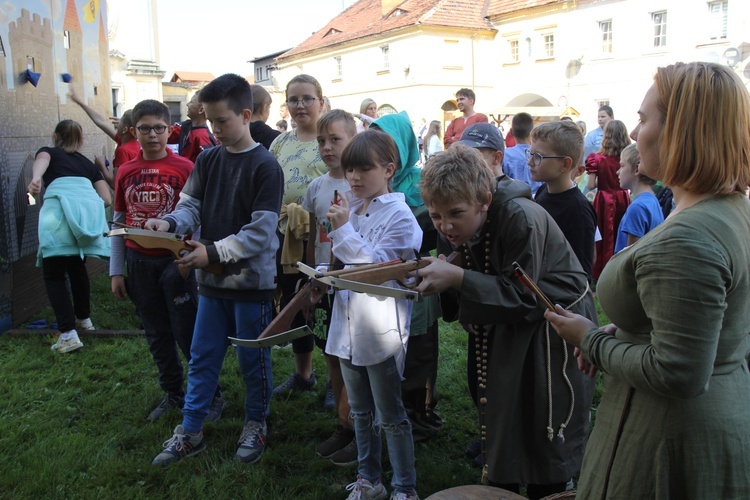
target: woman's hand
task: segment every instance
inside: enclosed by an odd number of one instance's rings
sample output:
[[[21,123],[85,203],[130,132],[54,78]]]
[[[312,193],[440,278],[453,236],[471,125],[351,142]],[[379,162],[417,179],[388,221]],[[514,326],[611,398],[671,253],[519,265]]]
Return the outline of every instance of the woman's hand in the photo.
[[[555,305],[556,312],[547,310],[544,315],[559,335],[564,340],[575,347],[580,348],[585,333],[591,328],[596,328],[596,324],[584,317],[566,310],[561,305]]]
[[[341,227],[349,221],[350,209],[346,197],[343,196],[339,197],[340,203],[331,205],[326,215],[326,217],[331,223],[333,230],[335,230]]]
[[[31,194],[36,196],[36,195],[40,193],[42,184],[42,180],[41,177],[36,177],[32,179],[27,188],[28,192]]]

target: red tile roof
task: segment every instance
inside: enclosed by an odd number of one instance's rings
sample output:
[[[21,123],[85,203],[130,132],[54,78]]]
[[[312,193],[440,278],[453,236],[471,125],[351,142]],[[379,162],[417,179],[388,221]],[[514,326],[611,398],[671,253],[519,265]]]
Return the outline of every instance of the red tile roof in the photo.
[[[419,25],[456,28],[471,30],[493,30],[492,25],[484,18],[486,6],[491,0],[406,0],[399,3],[393,2],[394,6],[385,17],[382,12],[382,0],[360,0],[340,14],[298,46],[282,54],[278,59],[282,59],[351,41],[379,35],[393,31]]]
[[[198,72],[176,71],[170,81],[177,83],[198,83],[209,82],[216,78],[213,74],[206,72]]]
[[[568,0],[489,0],[489,4],[486,13],[489,18],[492,18],[504,14],[508,14],[536,7],[560,3],[564,3]]]

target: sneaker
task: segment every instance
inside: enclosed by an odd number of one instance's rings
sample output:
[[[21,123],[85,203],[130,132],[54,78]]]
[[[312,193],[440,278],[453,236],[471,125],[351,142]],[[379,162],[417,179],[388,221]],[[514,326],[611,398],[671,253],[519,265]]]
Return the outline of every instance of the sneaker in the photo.
[[[57,350],[61,353],[65,353],[73,351],[83,347],[83,344],[80,340],[76,331],[77,330],[70,330],[72,331],[63,334],[59,337],[57,341],[52,347],[53,350]]]
[[[151,412],[147,417],[147,421],[151,423],[157,422],[165,412],[174,409],[182,408],[184,404],[184,400],[182,396],[172,393],[165,393],[161,401]]]
[[[311,390],[315,387],[316,383],[315,371],[313,370],[309,379],[305,380],[299,375],[296,372],[291,375],[282,383],[273,389],[273,397],[286,397],[294,391],[307,391]]]
[[[249,421],[245,426],[238,442],[239,447],[236,453],[235,458],[245,463],[251,464],[257,462],[261,457],[265,449],[266,443],[266,434],[267,430],[266,425],[256,421]]]
[[[415,493],[397,492],[393,492],[390,497],[390,500],[419,500],[419,496]]]
[[[350,444],[354,438],[354,431],[350,429],[347,429],[340,425],[338,425],[332,435],[328,439],[316,446],[316,455],[323,458],[328,458],[333,454]]]
[[[358,452],[356,439],[352,439],[345,447],[335,452],[328,457],[333,464],[337,466],[344,467],[358,463]]]
[[[203,433],[193,434],[186,433],[182,425],[178,425],[175,429],[172,437],[163,443],[164,449],[152,462],[152,466],[158,466],[165,467],[184,458],[195,455],[205,450],[206,446],[203,437]]]
[[[227,402],[222,395],[216,395],[213,399],[211,404],[207,415],[204,420],[204,423],[211,423],[220,422],[223,411],[227,406]]]
[[[358,476],[357,481],[346,486],[346,491],[351,491],[347,499],[352,500],[366,499],[367,500],[385,500],[388,495],[384,486],[381,481],[374,485],[369,481]]]
[[[75,324],[75,328],[78,330],[95,330],[95,328],[92,323],[90,318],[86,318],[84,319],[76,319]]]
[[[323,404],[325,410],[333,410],[336,406],[335,399],[334,395],[331,381],[328,381],[326,387],[326,393],[324,401],[324,406]]]

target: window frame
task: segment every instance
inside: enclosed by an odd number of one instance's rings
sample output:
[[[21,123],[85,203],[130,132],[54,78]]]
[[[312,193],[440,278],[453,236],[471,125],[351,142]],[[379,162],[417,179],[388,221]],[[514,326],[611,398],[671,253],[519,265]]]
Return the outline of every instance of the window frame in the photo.
[[[707,2],[709,19],[708,28],[708,39],[713,42],[727,41],[728,37],[728,0],[715,0]],[[719,7],[718,11],[714,11],[714,7]],[[720,24],[717,31],[715,28]]]
[[[600,50],[602,54],[613,54],[613,21],[611,18],[604,20],[598,21],[599,32],[601,45]],[[608,29],[605,31],[603,28],[606,26]]]
[[[652,25],[654,30],[653,43],[653,48],[657,49],[666,47],[668,42],[667,35],[667,23],[668,21],[667,10],[662,10],[660,11],[651,12]],[[661,16],[658,23],[657,22],[657,16]]]

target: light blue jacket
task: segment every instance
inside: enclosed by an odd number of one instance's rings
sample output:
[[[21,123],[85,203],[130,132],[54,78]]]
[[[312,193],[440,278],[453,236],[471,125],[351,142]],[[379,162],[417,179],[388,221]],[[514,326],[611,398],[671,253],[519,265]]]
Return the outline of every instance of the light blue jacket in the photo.
[[[38,229],[39,247],[37,257],[37,267],[41,267],[42,258],[78,255],[83,259],[86,255],[108,260],[110,253],[109,240],[103,235],[108,231],[104,204],[88,178],[71,176],[56,179],[46,189],[43,205],[40,210]]]

